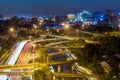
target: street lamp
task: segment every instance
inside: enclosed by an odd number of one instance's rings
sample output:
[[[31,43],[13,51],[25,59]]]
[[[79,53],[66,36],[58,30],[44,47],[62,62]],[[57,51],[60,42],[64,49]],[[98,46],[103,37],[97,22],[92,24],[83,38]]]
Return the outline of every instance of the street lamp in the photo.
[[[33,73],[33,80],[35,80],[35,46],[37,45],[33,44],[32,52],[33,56],[33,70],[34,68]]]
[[[41,18],[40,23],[43,23],[43,20]]]
[[[76,29],[76,37],[78,37],[79,33],[79,29]]]
[[[70,30],[69,32],[70,28],[68,24],[67,25],[66,23],[65,28],[67,32],[69,36],[70,34]]]
[[[82,28],[84,31],[85,26],[86,25],[82,24]]]
[[[30,34],[29,38],[31,41],[32,36]]]
[[[63,26],[66,24],[64,23],[60,24]]]
[[[69,25],[65,25],[65,28],[68,29],[69,27]]]
[[[10,28],[9,31],[9,38],[11,38],[12,34],[13,31],[14,33],[14,28]]]
[[[9,29],[11,33],[12,32],[15,30],[12,28]]]
[[[85,26],[86,25],[82,24],[82,28],[83,36],[84,38],[84,32]]]
[[[37,27],[34,23],[33,26],[35,30],[35,41],[36,39],[36,31]]]
[[[33,53],[33,80],[35,80],[35,53]]]

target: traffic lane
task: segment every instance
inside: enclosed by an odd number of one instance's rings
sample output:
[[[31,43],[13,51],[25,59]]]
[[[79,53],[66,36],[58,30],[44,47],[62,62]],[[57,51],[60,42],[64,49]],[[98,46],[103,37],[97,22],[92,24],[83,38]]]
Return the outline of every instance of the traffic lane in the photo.
[[[28,53],[32,45],[32,42],[28,42],[24,47],[20,55],[16,64],[26,64],[26,59],[28,55]],[[12,76],[10,80],[21,80],[23,78],[21,76],[17,75],[13,76]]]
[[[20,55],[20,53],[25,45],[28,41],[24,41],[17,43],[12,55],[11,54],[10,59],[9,58],[7,62],[5,63],[9,65],[14,65],[15,64],[17,60],[19,55]],[[6,80],[7,78],[7,76],[0,76],[0,80]]]
[[[25,64],[26,63],[26,59],[28,59],[30,54],[29,54],[31,49],[30,49],[32,46],[32,42],[28,42],[25,46],[22,52],[21,53],[21,54],[16,64]]]
[[[25,46],[22,52],[22,54],[23,54],[27,53],[30,47],[31,45],[32,47],[32,42],[28,42]]]

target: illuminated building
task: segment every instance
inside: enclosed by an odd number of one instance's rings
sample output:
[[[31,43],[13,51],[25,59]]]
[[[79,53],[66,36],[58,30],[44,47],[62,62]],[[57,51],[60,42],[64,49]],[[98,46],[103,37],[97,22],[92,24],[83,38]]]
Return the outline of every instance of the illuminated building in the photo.
[[[115,15],[115,11],[113,10],[106,10],[106,21],[108,26],[112,27],[116,27],[117,25],[117,19]]]
[[[92,20],[92,13],[89,12],[85,10],[83,10],[83,11],[77,14],[77,21],[83,21],[81,22],[86,23]]]
[[[120,17],[118,20],[118,26],[120,29]]]
[[[75,14],[68,14],[67,16],[70,22],[74,22],[76,17]]]
[[[67,21],[67,16],[54,16],[54,22],[63,23],[61,22]]]
[[[98,24],[96,25],[104,25],[105,17],[103,13],[101,12],[94,12],[93,14],[93,18],[92,16],[93,20],[92,24],[94,25]]]
[[[78,12],[76,17],[77,21],[81,21],[80,12],[79,14]]]
[[[69,14],[67,15],[68,19],[74,19],[75,17],[75,15],[73,14]]]
[[[111,17],[115,16],[115,14],[114,10],[106,10],[106,17],[110,16],[108,17],[112,16]]]

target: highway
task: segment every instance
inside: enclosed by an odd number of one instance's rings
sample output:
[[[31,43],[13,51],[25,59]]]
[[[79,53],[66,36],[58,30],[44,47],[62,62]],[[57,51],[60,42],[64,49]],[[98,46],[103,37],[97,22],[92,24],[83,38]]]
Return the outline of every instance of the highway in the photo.
[[[13,56],[12,54],[6,63],[6,65],[14,65],[16,62],[24,46],[28,41],[23,41],[18,43],[17,44],[15,50],[13,52]],[[0,80],[7,80],[7,75],[0,75]],[[9,71],[10,73],[10,70],[3,70],[3,72]]]
[[[32,47],[32,42],[28,42],[24,47],[24,48],[21,53],[16,63],[17,64],[27,64],[31,56],[29,55],[31,55],[31,51],[30,51]]]
[[[12,54],[6,63],[6,65],[12,65],[19,64],[17,65],[23,64],[27,64],[29,60],[30,58],[31,60],[31,56],[33,59],[33,56],[30,55],[31,49],[33,43],[31,42],[26,41],[22,41],[22,42],[17,43],[15,50],[13,52],[13,56]],[[76,60],[76,57],[74,55],[67,51],[65,55],[64,54],[60,54],[63,56],[67,56],[63,59],[66,60],[68,60],[66,59],[71,60]],[[62,66],[62,71],[66,71],[67,72],[71,70],[67,70],[71,68],[71,64],[66,64]],[[58,45],[59,44],[69,42],[67,41],[61,41],[63,42],[53,43],[49,44],[44,47],[47,47],[53,45]],[[86,68],[84,71],[83,67],[80,66],[76,63],[75,63],[77,70],[81,71],[82,69],[83,71],[84,72],[86,70],[87,70],[88,72],[89,70],[88,71]],[[20,77],[16,75],[17,76],[9,76],[12,78],[9,80],[18,80]],[[0,75],[0,80],[6,80],[7,78],[8,77],[4,75]],[[58,59],[57,56],[54,56],[54,61],[56,61]],[[9,70],[5,70],[2,72],[12,72]],[[61,60],[64,58],[59,59]],[[64,48],[65,50],[67,49],[65,48]],[[71,38],[70,40],[72,40]],[[52,65],[54,65],[53,63]],[[64,38],[65,40],[65,37]]]
[[[8,58],[9,58],[12,53],[10,52],[13,52],[17,46],[18,46],[19,42],[17,43],[9,50],[5,53],[4,54],[0,59],[0,65],[6,64],[5,63]]]
[[[24,47],[21,52],[21,53],[17,59],[16,63],[17,65],[24,64],[28,64],[29,59],[31,58],[30,54],[32,46],[33,43],[31,42],[27,42],[24,46]],[[13,80],[18,80],[22,77],[18,75],[13,75],[15,76],[11,76],[10,79]],[[19,71],[21,69],[16,70]]]

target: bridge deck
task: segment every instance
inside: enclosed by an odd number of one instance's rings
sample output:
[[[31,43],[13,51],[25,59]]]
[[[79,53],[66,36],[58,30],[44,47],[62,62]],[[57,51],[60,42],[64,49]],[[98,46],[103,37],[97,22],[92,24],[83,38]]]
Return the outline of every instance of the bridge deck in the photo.
[[[66,61],[58,62],[44,63],[33,64],[29,64],[17,65],[2,65],[0,66],[0,70],[4,70],[13,69],[19,69],[30,68],[34,68],[35,67],[36,68],[41,66],[42,65],[49,65],[47,66],[54,65],[60,65],[69,63],[73,63],[77,61],[78,60],[69,60],[71,61]]]

